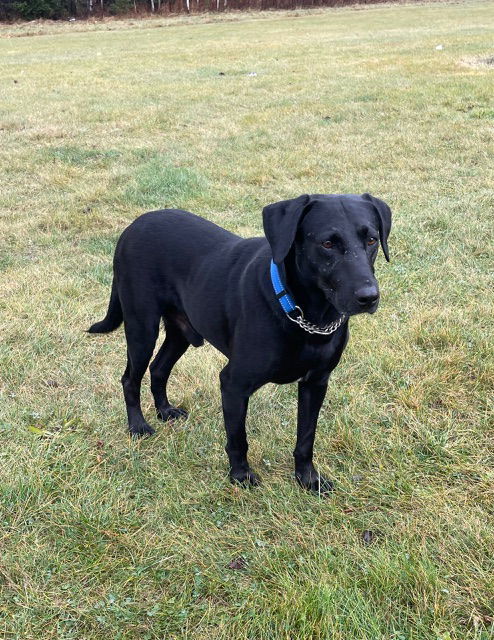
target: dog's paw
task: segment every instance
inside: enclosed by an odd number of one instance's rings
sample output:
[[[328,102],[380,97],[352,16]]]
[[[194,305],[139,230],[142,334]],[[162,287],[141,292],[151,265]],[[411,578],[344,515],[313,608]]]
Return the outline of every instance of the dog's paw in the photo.
[[[329,494],[334,490],[334,486],[332,482],[324,476],[319,473],[313,468],[303,472],[296,472],[295,476],[298,483],[301,487],[317,495],[323,496]]]
[[[143,421],[129,426],[129,433],[132,438],[136,438],[147,437],[153,435],[155,431],[147,422]]]
[[[244,487],[256,487],[260,485],[261,481],[258,475],[250,469],[236,472],[230,472],[230,481],[234,484],[239,484]]]
[[[170,405],[157,410],[157,416],[160,420],[167,421],[172,421],[178,419],[188,419],[188,413],[183,409],[175,407]]]

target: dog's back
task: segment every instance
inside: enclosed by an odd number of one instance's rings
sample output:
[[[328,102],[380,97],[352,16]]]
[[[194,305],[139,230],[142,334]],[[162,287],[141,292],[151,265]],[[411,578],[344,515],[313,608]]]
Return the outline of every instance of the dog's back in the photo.
[[[135,270],[150,269],[152,274],[159,275],[160,281],[170,273],[170,262],[173,269],[174,277],[182,275],[186,276],[201,262],[207,261],[210,254],[214,254],[239,241],[239,237],[201,217],[186,211],[169,209],[148,212],[140,216],[123,231],[116,247],[114,266],[122,276]]]
[[[228,349],[228,337],[219,318],[233,320],[234,310],[241,308],[241,302],[237,300],[239,283],[243,279],[245,270],[260,253],[269,253],[269,247],[264,237],[244,239],[199,216],[186,211],[169,209],[149,212],[140,216],[123,231],[116,246],[114,261],[114,277],[108,311],[105,319],[90,326],[89,333],[104,333],[115,330],[125,319],[126,325],[133,326],[134,320],[155,316],[181,324],[191,344],[200,344],[204,337],[225,354]]]

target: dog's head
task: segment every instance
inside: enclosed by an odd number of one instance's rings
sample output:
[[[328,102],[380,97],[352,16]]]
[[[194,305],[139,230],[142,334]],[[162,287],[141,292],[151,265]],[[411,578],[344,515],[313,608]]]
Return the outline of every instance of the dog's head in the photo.
[[[353,315],[364,312],[373,313],[377,308],[379,301],[379,289],[374,273],[374,264],[380,244],[385,256],[389,262],[387,239],[391,228],[391,210],[386,203],[366,193],[362,195],[303,195],[297,198],[268,205],[263,211],[264,232],[271,247],[274,262],[280,266],[289,255],[296,267],[297,275],[303,283],[309,283],[323,292],[327,300],[342,314]]]

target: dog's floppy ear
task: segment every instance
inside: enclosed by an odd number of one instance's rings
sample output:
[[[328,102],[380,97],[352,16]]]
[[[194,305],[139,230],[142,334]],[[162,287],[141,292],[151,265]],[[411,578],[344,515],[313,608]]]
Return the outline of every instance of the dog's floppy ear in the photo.
[[[365,193],[361,196],[372,203],[378,215],[379,231],[382,249],[386,259],[389,263],[389,253],[387,241],[391,228],[391,222],[392,214],[389,206],[383,201],[375,197],[368,193]]]
[[[263,224],[266,237],[271,247],[273,257],[273,261],[277,264],[281,264],[287,255],[294,241],[298,225],[306,207],[310,199],[310,195],[302,195],[294,199],[282,201],[268,205],[263,210]]]

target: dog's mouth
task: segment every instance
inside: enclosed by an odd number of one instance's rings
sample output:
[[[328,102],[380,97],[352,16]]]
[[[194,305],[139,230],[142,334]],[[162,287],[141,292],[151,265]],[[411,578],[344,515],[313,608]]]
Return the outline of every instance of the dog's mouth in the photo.
[[[363,305],[356,303],[343,306],[347,310],[341,310],[337,307],[340,312],[348,316],[352,316],[367,313],[372,315],[376,312],[379,305],[379,298],[377,301],[371,304]]]
[[[368,313],[372,315],[373,314],[377,311],[379,304],[379,297],[376,302],[359,312],[362,313]]]
[[[337,291],[333,288],[327,284],[320,283],[320,287],[323,292],[325,296],[327,301],[334,307],[339,314],[347,316],[355,315],[347,310],[349,309],[343,308],[347,305],[341,305],[338,300]]]

